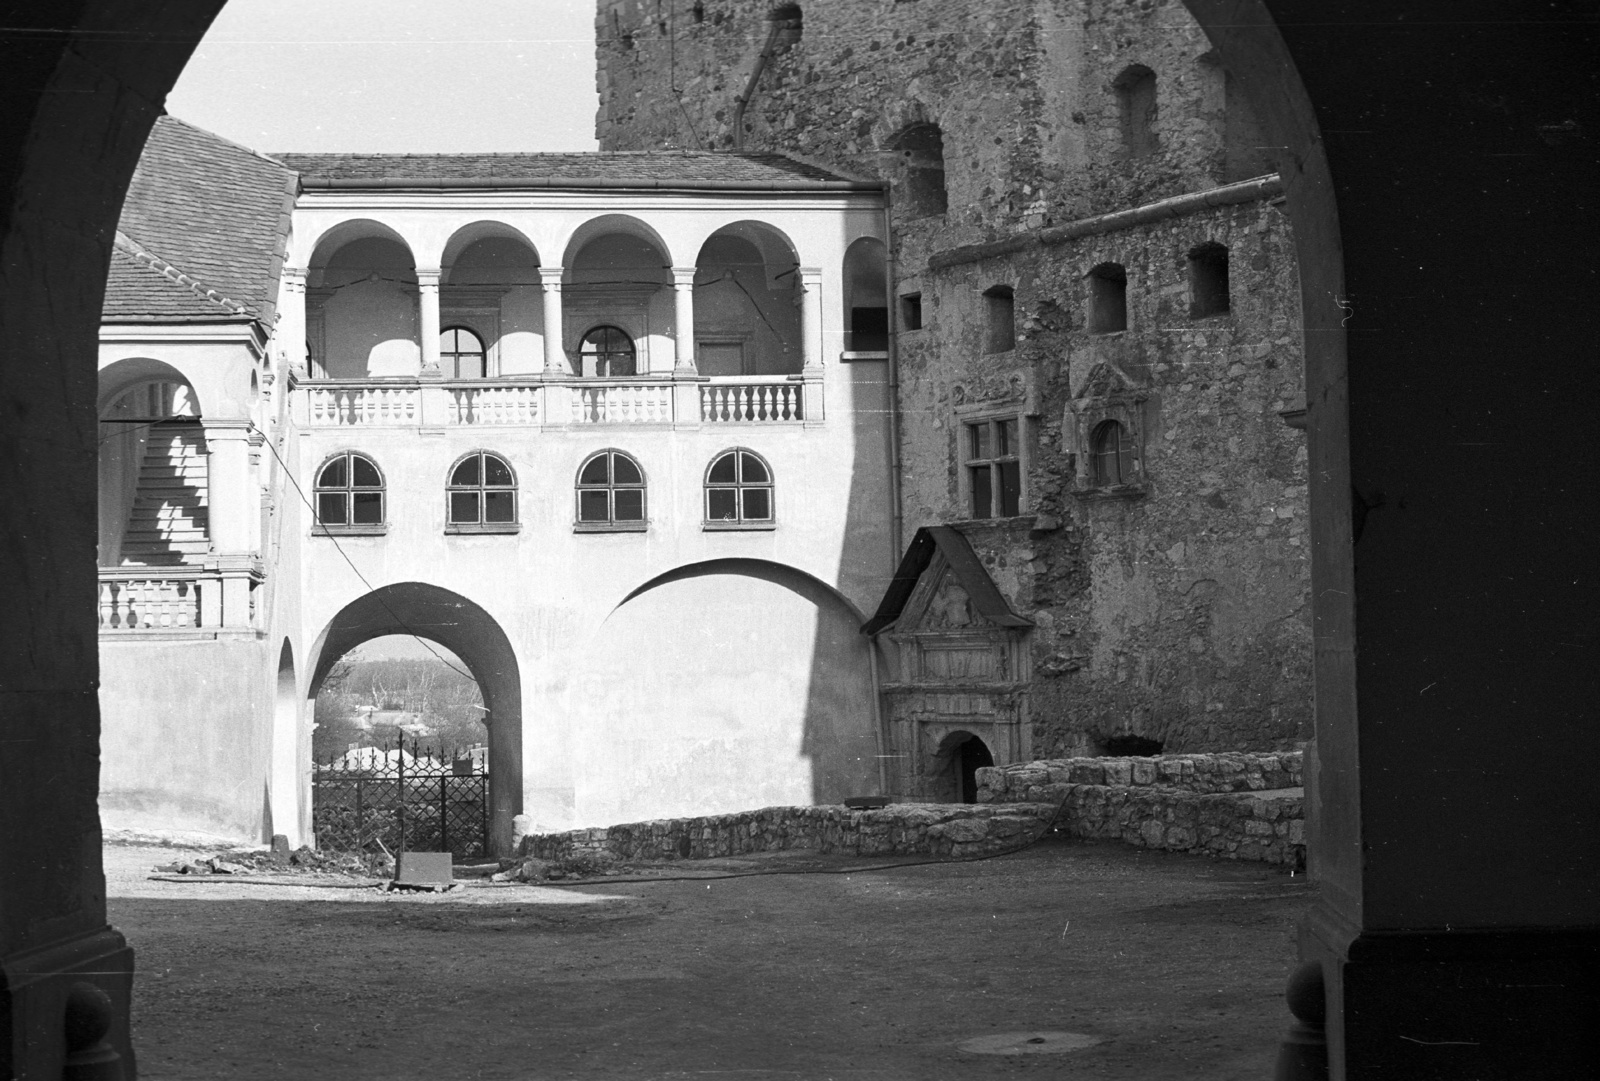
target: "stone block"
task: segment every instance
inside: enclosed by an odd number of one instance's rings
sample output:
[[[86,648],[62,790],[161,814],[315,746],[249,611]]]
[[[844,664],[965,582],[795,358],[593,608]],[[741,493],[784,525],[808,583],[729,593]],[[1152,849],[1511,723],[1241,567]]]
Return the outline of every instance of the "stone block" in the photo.
[[[1105,772],[1103,764],[1091,759],[1075,759],[1070,763],[1068,780],[1072,783],[1099,785],[1105,783]]]
[[[1132,783],[1132,767],[1126,759],[1109,759],[1105,765],[1105,783],[1109,785],[1126,785]]]
[[[1132,759],[1130,765],[1133,785],[1153,785],[1156,781],[1158,774],[1156,760],[1147,758]]]
[[[960,819],[931,826],[927,829],[927,836],[931,839],[940,839],[956,844],[975,842],[986,838],[989,834],[991,822],[983,819]]]

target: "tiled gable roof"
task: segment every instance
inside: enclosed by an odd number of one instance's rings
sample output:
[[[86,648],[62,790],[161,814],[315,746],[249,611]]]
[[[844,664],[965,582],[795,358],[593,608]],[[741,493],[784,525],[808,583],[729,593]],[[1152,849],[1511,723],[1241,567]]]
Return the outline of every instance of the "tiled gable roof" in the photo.
[[[533,187],[689,187],[722,184],[781,190],[804,190],[862,183],[852,178],[776,153],[673,151],[657,152],[450,154],[333,154],[287,153],[274,156],[299,173],[307,188],[332,183],[343,186],[366,182],[376,186],[437,186],[527,185]]]
[[[111,259],[103,311],[107,322],[123,322],[134,320],[213,322],[254,318],[241,305],[204,286],[175,268],[141,250],[119,234]]]
[[[293,174],[279,163],[166,115],[156,122],[132,180],[119,224],[119,242],[113,257],[103,316],[107,322],[125,322],[146,319],[206,320],[252,318],[271,324],[295,189]]]

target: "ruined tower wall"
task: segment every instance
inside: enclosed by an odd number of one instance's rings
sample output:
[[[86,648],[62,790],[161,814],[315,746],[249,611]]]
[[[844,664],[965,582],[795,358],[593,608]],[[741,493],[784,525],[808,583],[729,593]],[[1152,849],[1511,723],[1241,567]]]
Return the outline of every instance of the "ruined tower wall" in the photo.
[[[1015,610],[1030,618],[1032,754],[1097,754],[1111,736],[1134,734],[1161,741],[1168,752],[1284,748],[1310,736],[1309,556],[1304,439],[1278,415],[1303,401],[1298,287],[1287,221],[1270,194],[1064,239],[1061,227],[1271,172],[1267,151],[1203,36],[1177,0],[1001,0],[984,6],[950,0],[814,0],[800,5],[801,31],[780,36],[744,112],[743,148],[782,151],[891,183],[895,245],[893,296],[919,295],[924,327],[897,334],[905,536],[918,525],[958,524]],[[602,0],[597,11],[601,148],[732,147],[737,103],[769,37],[768,0]],[[1007,409],[1024,416],[1024,503],[1015,517],[974,519],[963,477],[968,422]],[[1115,414],[1135,427],[1139,482],[1114,493],[1095,490],[1087,460],[1095,420]],[[1204,241],[1228,247],[1230,311],[1192,316],[1188,254]],[[919,122],[940,127],[947,208],[931,213],[911,192],[919,160],[896,137]],[[1088,271],[1107,262],[1126,269],[1127,327],[1118,333],[1090,333]],[[1015,346],[991,352],[987,291],[999,286],[1014,291]],[[958,249],[1011,238],[1009,249],[979,258]]]

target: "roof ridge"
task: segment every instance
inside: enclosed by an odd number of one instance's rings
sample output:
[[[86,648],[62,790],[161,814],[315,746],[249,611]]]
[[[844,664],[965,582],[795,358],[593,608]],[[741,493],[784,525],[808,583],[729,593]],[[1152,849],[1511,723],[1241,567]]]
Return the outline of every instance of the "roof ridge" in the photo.
[[[188,289],[197,296],[230,311],[236,315],[256,315],[248,305],[235,301],[216,290],[210,288],[157,255],[119,229],[115,235],[114,246],[141,264],[175,284]]]

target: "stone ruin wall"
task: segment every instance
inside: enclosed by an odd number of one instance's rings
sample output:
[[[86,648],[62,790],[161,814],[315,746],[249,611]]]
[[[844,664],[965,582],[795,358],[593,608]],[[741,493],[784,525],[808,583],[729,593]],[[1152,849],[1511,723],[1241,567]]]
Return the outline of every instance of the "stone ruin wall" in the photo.
[[[1118,841],[1137,846],[1304,868],[1306,861],[1302,754],[1292,752],[1279,755],[1238,753],[1036,761],[978,770],[979,805],[1012,808],[1026,801],[1059,808],[1053,827],[1075,838]]]
[[[902,335],[900,378],[904,443],[903,497],[908,527],[960,519],[957,405],[1014,397],[1013,382],[1029,383],[1038,410],[1030,482],[1035,517],[965,525],[964,531],[998,585],[1018,611],[1032,618],[1034,754],[1049,757],[1097,753],[1106,737],[1134,734],[1162,741],[1165,752],[1287,749],[1310,737],[1309,545],[1305,435],[1287,426],[1279,412],[1299,405],[1302,386],[1298,291],[1291,239],[1280,207],[1262,199],[929,273],[922,280],[927,329]],[[1142,396],[1144,494],[1136,499],[1079,496],[1087,433],[1078,431],[1069,407],[1096,371],[1107,367],[1127,377],[1128,394]],[[1233,308],[1229,316],[1195,320],[1187,314],[1186,252],[1204,239],[1230,247]],[[1087,270],[1109,260],[1126,266],[1130,329],[1114,336],[1086,333]],[[1018,344],[1011,354],[982,355],[982,291],[1001,281],[1015,286]]]
[[[806,851],[863,856],[925,855],[943,858],[976,858],[1017,850],[1049,835],[1122,842],[1136,846],[1293,866],[1304,865],[1304,809],[1301,754],[1228,754],[1038,761],[978,770],[978,804],[892,804],[881,809],[857,810],[837,806],[775,807],[730,814],[658,820],[523,837],[517,848],[520,863],[503,871],[500,879],[538,880],[553,862],[663,861],[731,857],[778,851]]]
[[[527,859],[557,861],[586,856],[609,860],[642,860],[709,859],[778,851],[809,851],[864,856],[928,855],[949,858],[967,858],[1020,848],[1037,839],[1049,827],[1056,809],[1038,802],[1016,806],[941,804],[897,804],[875,810],[854,810],[838,806],[780,806],[729,814],[641,822],[524,837],[517,853]]]
[[[803,4],[803,34],[768,64],[746,114],[745,149],[781,151],[865,176],[903,180],[890,140],[910,122],[936,121],[943,131],[948,213],[918,219],[895,213],[897,293],[922,291],[926,330],[901,334],[900,363],[905,532],[966,517],[959,503],[954,404],[1007,396],[1014,375],[1034,394],[1039,408],[1030,481],[1037,518],[968,525],[968,537],[1017,611],[1034,619],[1033,752],[1044,756],[1096,753],[1108,737],[1133,734],[1163,741],[1165,752],[1287,748],[1310,736],[1309,560],[1304,439],[1276,414],[1302,403],[1298,286],[1286,218],[1265,199],[942,269],[929,268],[929,256],[1208,188],[1271,170],[1249,117],[1229,108],[1227,78],[1178,0],[996,0],[814,0]],[[734,109],[767,35],[769,0],[601,0],[597,13],[600,107],[596,128],[602,149],[729,148]],[[1145,498],[1088,500],[1074,496],[1082,439],[1074,439],[1067,407],[1100,364],[1120,370],[1146,395]],[[1233,314],[1207,320],[1188,319],[1185,253],[1202,238],[1229,245]],[[1115,79],[1134,62],[1152,69],[1158,81],[1154,152],[1134,159],[1122,153]],[[1086,270],[1104,260],[1128,268],[1129,331],[1092,338],[1085,329]],[[983,355],[983,290],[994,283],[1015,287],[1018,347],[1008,354]]]

